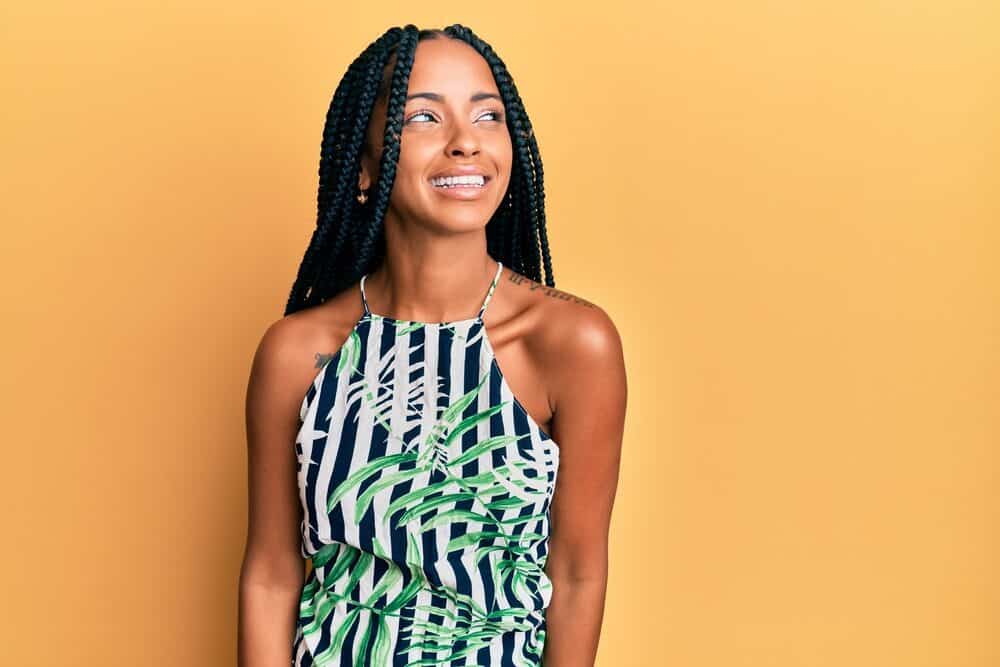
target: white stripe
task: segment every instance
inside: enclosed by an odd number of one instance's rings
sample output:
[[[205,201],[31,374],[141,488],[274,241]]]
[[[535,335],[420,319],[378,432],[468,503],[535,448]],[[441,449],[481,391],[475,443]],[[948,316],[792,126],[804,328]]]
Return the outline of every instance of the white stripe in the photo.
[[[475,557],[476,545],[467,548],[472,554],[468,560],[471,583],[471,595],[485,607],[486,595],[486,587],[477,563],[473,562]],[[477,396],[476,411],[481,412],[490,407],[490,400],[489,381],[487,381]],[[481,442],[491,437],[490,428],[491,419],[485,419],[475,425],[476,442]],[[490,461],[491,453],[479,454],[476,460],[476,475],[483,473],[490,469],[491,465]],[[477,342],[479,361],[479,369],[475,379],[480,380],[486,372],[482,368],[482,359],[486,352],[481,343]],[[484,523],[471,521],[467,525],[467,532],[480,532],[484,530]],[[495,551],[485,556],[492,564]]]
[[[382,327],[382,319],[375,318],[371,320],[369,332],[363,348],[360,352],[364,357],[363,384],[356,374],[351,383],[357,393],[355,400],[358,404],[356,436],[352,445],[352,455],[348,473],[352,473],[365,465],[370,459],[370,448],[374,418],[370,409],[369,400],[364,396],[369,389],[374,393],[378,388],[377,364]],[[356,546],[359,542],[359,528],[354,516],[359,487],[355,486],[341,501],[344,522],[345,542]],[[341,419],[347,418],[349,411],[342,408],[340,415]]]
[[[329,424],[329,429],[325,449],[315,484],[316,495],[313,500],[318,518],[316,529],[320,543],[311,549],[313,554],[323,545],[332,541],[330,520],[327,508],[327,501],[331,491],[331,479],[339,444],[342,438],[343,416],[342,406],[346,398],[347,387],[348,383],[346,379],[350,369],[345,369],[344,374],[336,380],[336,395],[327,416]],[[319,395],[317,395],[315,401],[318,409]],[[335,366],[327,372],[335,372]]]
[[[419,441],[415,443],[416,450],[423,449],[424,439],[436,423],[437,415],[437,398],[439,393],[437,373],[438,367],[438,339],[439,331],[434,327],[423,327],[425,338],[424,348],[425,368],[421,378],[423,385],[423,408],[420,422],[421,426],[418,435]],[[414,522],[406,525],[407,534],[413,534],[416,542],[422,551],[422,539],[418,523]],[[428,486],[430,475],[429,471],[420,474],[414,478],[413,488],[422,488]],[[431,596],[428,591],[422,589],[417,597],[418,605],[431,606]],[[414,615],[414,623],[426,623],[429,617],[429,612],[417,609]],[[420,660],[421,651],[413,650],[408,655],[410,660]]]
[[[397,350],[394,361],[393,404],[390,417],[390,426],[392,433],[388,439],[386,454],[396,454],[402,452],[404,445],[398,438],[402,438],[406,429],[406,399],[409,389],[409,354],[411,334],[396,338]],[[387,524],[387,508],[391,500],[393,488],[388,488],[379,493],[373,500],[376,524],[376,536],[391,557],[393,547],[390,530]],[[393,648],[399,636],[400,618],[398,614],[384,616]],[[391,600],[402,591],[405,581],[404,577],[387,591],[387,600]],[[404,540],[402,547],[405,555],[407,545]],[[393,657],[391,654],[389,658],[391,666]],[[393,563],[390,567],[399,567]]]
[[[372,404],[377,402],[379,397],[380,349],[384,320],[373,320],[370,334],[367,341],[366,364],[364,375],[367,385],[361,389],[363,395],[370,391],[373,398],[362,398],[358,432],[350,469],[356,470],[368,463],[372,458],[372,441],[376,420]],[[358,484],[344,497],[345,523],[345,533],[347,541],[356,547],[360,544],[360,526],[355,516],[360,488]],[[374,588],[374,563],[372,563],[358,582],[359,598],[363,604],[368,598]],[[364,630],[364,622],[369,614],[363,611],[359,617],[360,623],[355,636],[355,650],[359,646]]]

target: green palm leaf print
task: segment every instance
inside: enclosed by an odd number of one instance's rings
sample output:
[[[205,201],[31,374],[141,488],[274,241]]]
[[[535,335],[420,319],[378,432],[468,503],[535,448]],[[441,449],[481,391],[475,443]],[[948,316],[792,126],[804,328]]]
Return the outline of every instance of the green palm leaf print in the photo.
[[[419,605],[415,609],[447,619],[446,624],[414,620],[409,632],[412,640],[409,649],[430,652],[435,658],[412,661],[408,667],[445,664],[475,652],[511,630],[531,630],[527,607],[485,610],[472,597],[427,581],[415,536],[445,526],[465,523],[479,528],[449,540],[446,554],[492,539],[470,555],[476,567],[488,558],[497,591],[508,584],[518,600],[528,601],[535,596],[544,573],[540,565],[515,559],[530,552],[531,544],[545,536],[530,532],[514,533],[516,527],[545,518],[546,514],[508,515],[535,502],[546,480],[525,476],[523,461],[507,461],[493,468],[463,478],[462,467],[484,455],[505,450],[531,434],[491,436],[478,441],[452,458],[451,453],[462,440],[462,436],[504,409],[506,403],[496,404],[462,419],[462,414],[474,403],[490,376],[488,370],[476,386],[443,408],[425,437],[405,441],[397,436],[403,450],[370,460],[337,485],[327,498],[327,510],[332,512],[340,502],[355,522],[360,523],[380,493],[389,496],[398,485],[411,483],[417,486],[390,503],[382,515],[390,529],[415,524],[408,532],[407,566],[412,574],[406,587],[386,606],[375,608],[378,598],[399,584],[403,574],[376,539],[374,555],[340,543],[322,547],[313,558],[314,566],[331,569],[323,576],[323,586],[310,587],[303,597],[303,609],[314,617],[303,632],[316,633],[338,604],[344,603],[351,607],[333,634],[330,646],[316,658],[318,665],[338,660],[346,635],[358,624],[356,659],[360,664],[370,647],[375,665],[390,664],[387,616],[395,616],[423,590],[448,601],[445,607]],[[392,438],[390,423],[394,403],[361,377],[350,385],[350,400],[362,400]],[[377,557],[391,564],[362,604],[351,596],[364,576],[369,576]],[[391,382],[391,364],[381,358],[379,381]],[[352,500],[349,495],[364,484],[366,488]],[[419,402],[419,386],[412,399]]]

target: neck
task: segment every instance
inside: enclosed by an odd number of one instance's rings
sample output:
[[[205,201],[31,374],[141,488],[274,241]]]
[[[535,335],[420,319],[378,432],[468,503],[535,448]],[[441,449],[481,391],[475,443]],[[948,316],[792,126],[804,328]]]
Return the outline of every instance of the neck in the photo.
[[[386,258],[365,280],[366,299],[371,312],[396,319],[429,322],[449,322],[473,318],[477,315],[497,270],[498,264],[485,250],[485,236],[481,234],[482,242],[478,248],[470,248],[470,243],[454,244],[437,241],[419,250],[387,244]]]

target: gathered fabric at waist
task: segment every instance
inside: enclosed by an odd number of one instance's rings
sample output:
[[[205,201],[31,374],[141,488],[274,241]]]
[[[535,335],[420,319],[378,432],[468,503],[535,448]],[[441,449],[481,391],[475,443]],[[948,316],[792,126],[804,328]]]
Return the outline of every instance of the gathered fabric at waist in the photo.
[[[505,664],[540,665],[545,632],[545,610],[551,597],[551,583],[540,566],[527,557],[514,558],[499,548],[474,561],[476,555],[465,552],[429,564],[403,563],[335,541],[322,547],[313,557],[313,566],[302,588],[297,629],[296,652],[307,652],[314,664],[395,666],[437,664],[501,665]],[[417,555],[415,543],[408,555]]]

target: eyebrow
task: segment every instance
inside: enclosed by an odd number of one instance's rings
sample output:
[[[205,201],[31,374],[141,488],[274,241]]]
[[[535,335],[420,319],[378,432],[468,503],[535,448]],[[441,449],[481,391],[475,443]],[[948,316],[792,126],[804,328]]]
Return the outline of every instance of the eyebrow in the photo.
[[[432,92],[419,92],[407,96],[406,101],[409,101],[416,98],[424,98],[439,102],[444,102],[445,98],[443,95]],[[498,95],[491,93],[481,91],[472,95],[469,99],[470,102],[476,102],[485,99],[495,99],[502,102],[502,98]]]

